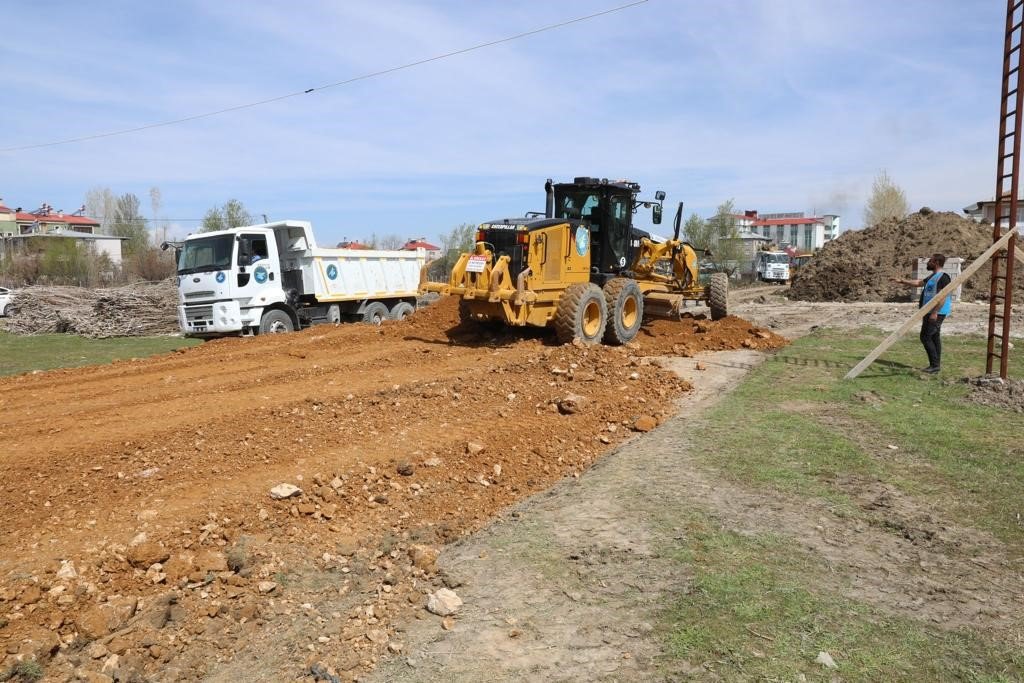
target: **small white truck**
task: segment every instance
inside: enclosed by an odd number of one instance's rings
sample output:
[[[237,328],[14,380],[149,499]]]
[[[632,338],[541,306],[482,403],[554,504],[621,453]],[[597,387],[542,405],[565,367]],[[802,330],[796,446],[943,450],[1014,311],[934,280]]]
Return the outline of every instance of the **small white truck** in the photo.
[[[758,280],[766,282],[775,282],[781,284],[787,283],[790,278],[790,256],[784,251],[758,251],[755,257],[755,272]]]
[[[425,251],[388,251],[321,248],[317,245],[310,222],[288,220],[188,236],[178,250],[179,325],[183,334],[194,337],[212,337],[236,334],[261,334],[289,332],[319,322],[361,321],[378,324],[385,319],[403,319],[415,310],[420,271],[425,262]]]

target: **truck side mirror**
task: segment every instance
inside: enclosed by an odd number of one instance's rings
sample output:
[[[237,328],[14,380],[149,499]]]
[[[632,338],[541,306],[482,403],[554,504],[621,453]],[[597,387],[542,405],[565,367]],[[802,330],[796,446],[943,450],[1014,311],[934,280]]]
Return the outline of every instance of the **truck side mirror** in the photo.
[[[662,223],[662,204],[655,204],[652,208],[652,219],[653,223],[657,225]]]
[[[658,190],[660,191],[656,191],[655,195],[655,199],[660,202],[664,200],[666,196],[666,192]]]

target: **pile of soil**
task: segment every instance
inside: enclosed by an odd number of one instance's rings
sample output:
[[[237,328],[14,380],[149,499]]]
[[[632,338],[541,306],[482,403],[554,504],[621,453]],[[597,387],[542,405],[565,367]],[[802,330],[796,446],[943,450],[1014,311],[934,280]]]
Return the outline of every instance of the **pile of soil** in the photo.
[[[890,278],[910,278],[914,275],[918,258],[938,252],[948,257],[963,257],[965,267],[986,250],[992,243],[991,227],[969,220],[954,213],[925,211],[912,214],[901,220],[889,219],[865,230],[847,232],[824,246],[800,273],[790,290],[790,296],[797,300],[854,302],[879,301],[909,301],[914,294],[912,289],[891,283]],[[962,300],[987,299],[991,271],[987,263],[963,285]],[[1017,292],[1024,293],[1024,278],[1016,278]]]
[[[0,379],[0,437],[5,445],[0,475],[0,679],[22,660],[37,660],[49,680],[294,680],[320,666],[350,681],[387,653],[403,651],[397,624],[425,611],[429,593],[458,582],[438,572],[433,562],[440,547],[489,522],[501,509],[568,476],[578,475],[605,452],[668,418],[689,385],[644,356],[722,348],[769,348],[785,341],[740,319],[651,322],[635,343],[624,347],[557,345],[549,331],[490,329],[459,324],[457,300],[449,297],[403,321],[318,326],[293,334],[223,339],[160,356]],[[270,491],[285,483],[299,488],[292,497],[279,499]]]
[[[965,400],[969,403],[1009,410],[1020,413],[1024,412],[1024,380],[1004,380],[998,377],[982,376],[971,378],[965,378],[961,381],[970,385],[972,389]]]

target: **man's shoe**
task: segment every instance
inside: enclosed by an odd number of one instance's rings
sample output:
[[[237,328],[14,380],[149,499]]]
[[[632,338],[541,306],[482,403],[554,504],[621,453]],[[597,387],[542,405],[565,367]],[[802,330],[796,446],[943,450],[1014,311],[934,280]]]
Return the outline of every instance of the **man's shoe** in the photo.
[[[937,366],[929,366],[921,371],[928,374],[935,374],[939,373],[941,368]]]

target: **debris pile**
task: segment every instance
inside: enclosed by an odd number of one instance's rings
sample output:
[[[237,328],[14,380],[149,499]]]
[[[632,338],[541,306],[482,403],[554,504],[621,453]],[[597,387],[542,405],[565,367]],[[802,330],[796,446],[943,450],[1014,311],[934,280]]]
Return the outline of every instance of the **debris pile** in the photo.
[[[968,403],[1024,413],[1024,381],[1011,379],[1004,380],[997,376],[964,377],[960,382],[968,384],[972,389],[965,399]]]
[[[992,241],[991,227],[970,220],[951,212],[926,212],[913,213],[902,220],[890,219],[863,230],[847,232],[825,246],[800,272],[790,291],[791,298],[808,301],[910,301],[914,294],[912,289],[889,282],[891,278],[912,278],[915,272],[917,259],[938,252],[950,257],[963,257],[965,267],[988,248]],[[987,299],[991,268],[986,264],[963,285],[962,296],[963,300]],[[1024,293],[1024,278],[1017,280],[1017,289]]]
[[[13,298],[8,317],[2,322],[6,331],[17,334],[70,333],[92,338],[98,338],[170,334],[178,331],[177,312],[177,291],[173,279],[155,283],[141,282],[116,288],[96,289],[65,286],[30,286],[17,290]]]

